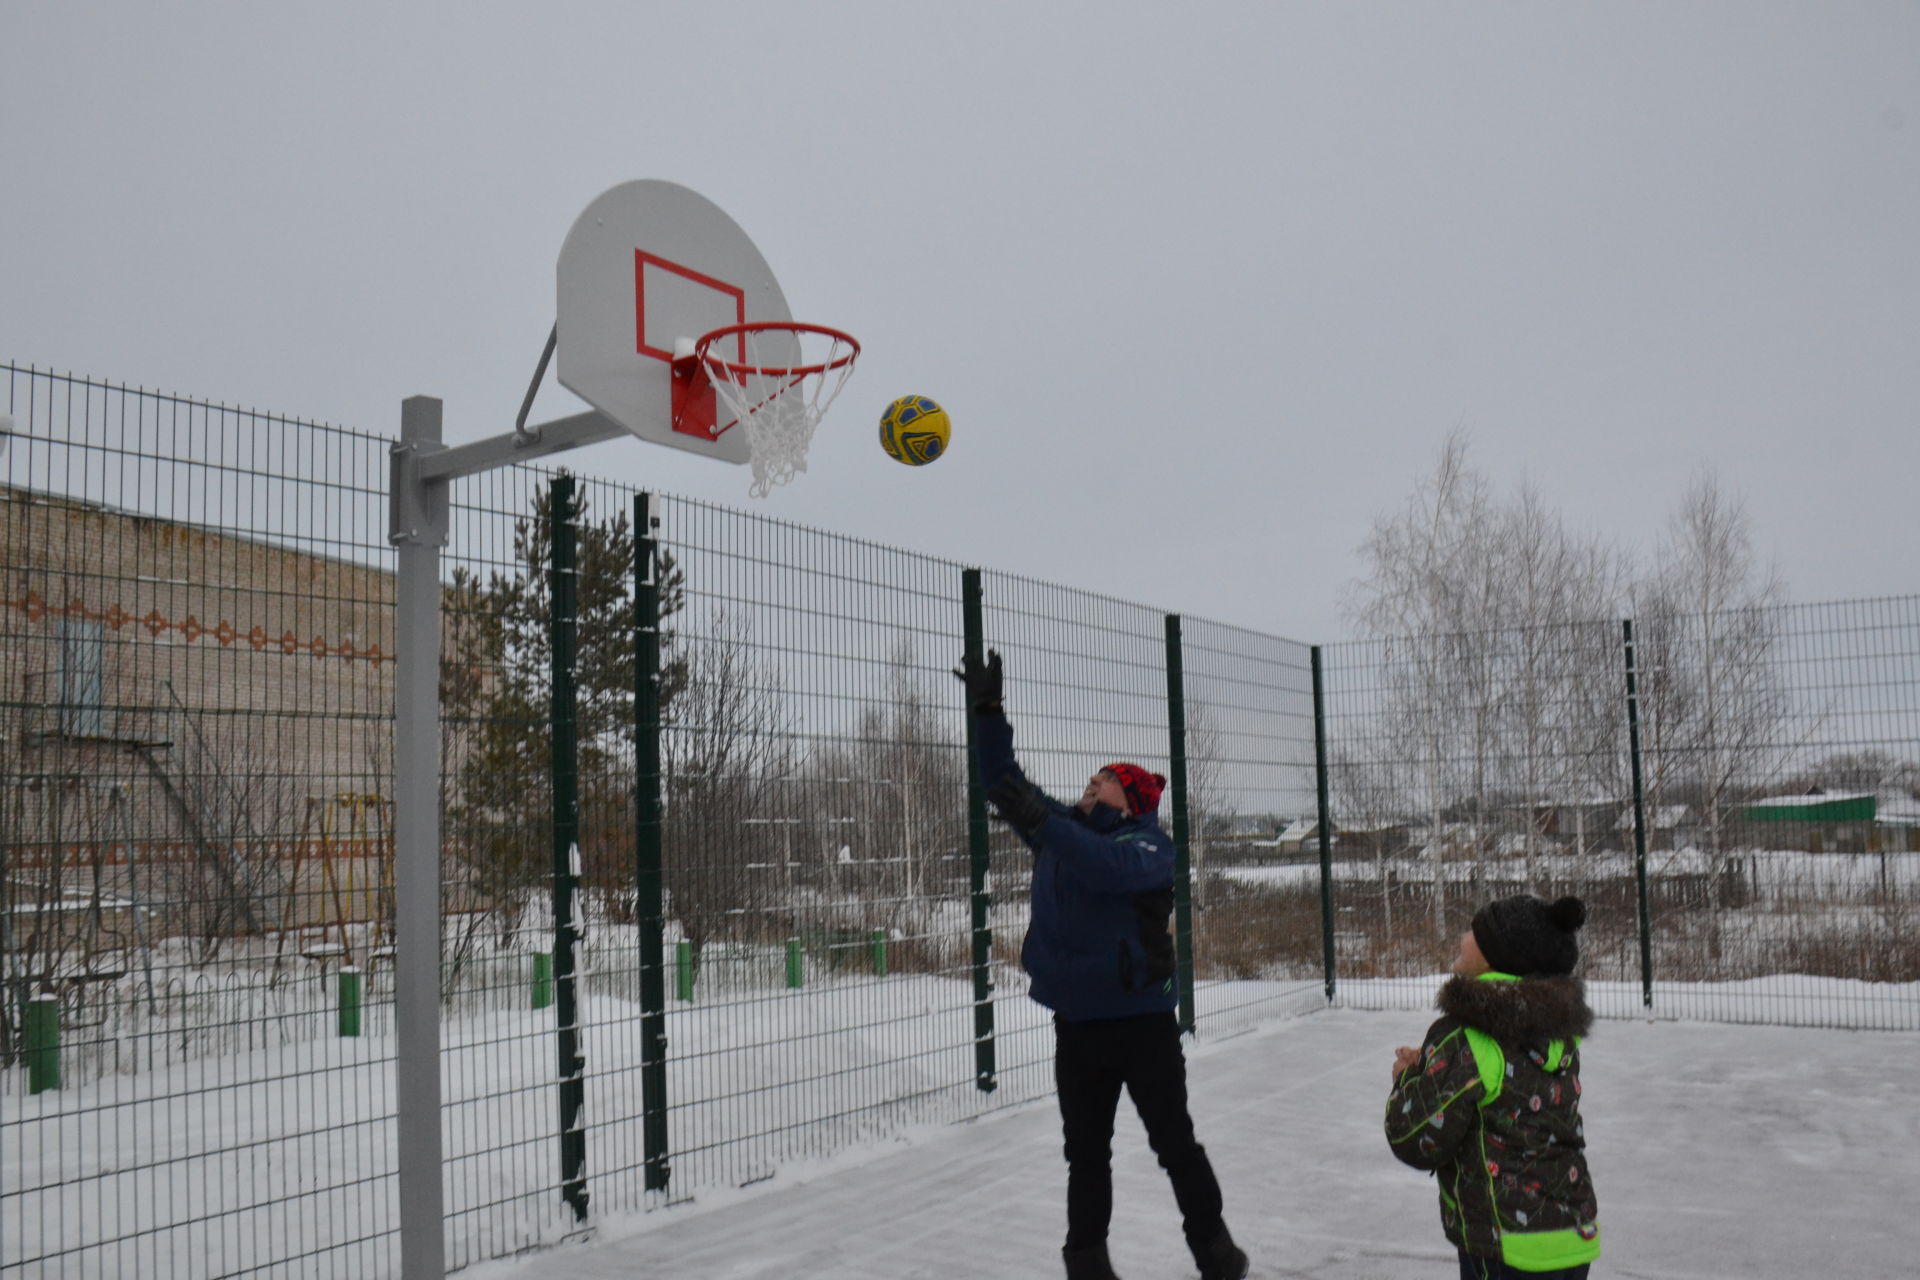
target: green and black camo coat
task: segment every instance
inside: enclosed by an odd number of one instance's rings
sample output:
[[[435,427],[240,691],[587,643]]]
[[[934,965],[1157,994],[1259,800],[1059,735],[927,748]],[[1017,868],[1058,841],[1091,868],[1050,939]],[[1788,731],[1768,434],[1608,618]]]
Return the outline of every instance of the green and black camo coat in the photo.
[[[1443,986],[1435,1002],[1443,1015],[1427,1031],[1418,1060],[1398,1076],[1386,1107],[1385,1130],[1394,1155],[1404,1163],[1436,1174],[1444,1233],[1458,1248],[1476,1256],[1500,1258],[1502,1234],[1575,1230],[1586,1240],[1597,1234],[1597,1203],[1585,1157],[1577,1038],[1587,1033],[1593,1019],[1579,978],[1487,975],[1478,979],[1454,977]],[[1487,1092],[1465,1030],[1469,1025],[1494,1038],[1505,1056],[1505,1079],[1493,1103],[1481,1106]],[[1552,1062],[1548,1044],[1556,1039],[1566,1043],[1558,1062]]]

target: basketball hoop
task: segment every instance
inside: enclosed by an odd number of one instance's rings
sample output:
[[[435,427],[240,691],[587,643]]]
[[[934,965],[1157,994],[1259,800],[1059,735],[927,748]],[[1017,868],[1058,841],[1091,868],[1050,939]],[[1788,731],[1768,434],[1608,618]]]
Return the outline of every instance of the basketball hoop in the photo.
[[[852,372],[861,347],[851,335],[825,326],[788,322],[760,322],[723,326],[676,350],[673,365],[676,386],[674,430],[693,430],[682,418],[701,413],[702,392],[709,388],[714,404],[706,434],[714,438],[737,427],[746,432],[753,474],[750,495],[760,498],[806,469],[806,455],[814,430]]]

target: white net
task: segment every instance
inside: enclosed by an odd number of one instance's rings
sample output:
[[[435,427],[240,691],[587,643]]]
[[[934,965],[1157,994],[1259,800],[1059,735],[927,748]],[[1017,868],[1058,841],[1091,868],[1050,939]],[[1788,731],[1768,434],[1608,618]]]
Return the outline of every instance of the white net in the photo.
[[[752,473],[751,496],[761,498],[806,470],[807,452],[816,427],[852,372],[859,347],[845,336],[796,326],[742,334],[741,358],[733,362],[708,351],[702,357],[718,403],[717,426],[747,432]],[[798,359],[793,356],[796,339],[801,350]],[[803,368],[818,368],[818,372],[793,372]],[[756,346],[778,352],[771,356]]]

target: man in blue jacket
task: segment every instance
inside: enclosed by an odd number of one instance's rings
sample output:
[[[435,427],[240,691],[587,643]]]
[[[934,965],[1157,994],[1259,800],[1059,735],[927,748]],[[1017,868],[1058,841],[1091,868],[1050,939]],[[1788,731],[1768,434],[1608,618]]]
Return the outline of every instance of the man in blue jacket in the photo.
[[[1178,1020],[1174,947],[1168,926],[1173,904],[1174,846],[1156,819],[1165,777],[1130,763],[1112,763],[1093,773],[1078,803],[1070,807],[1049,798],[1026,778],[1014,756],[1012,728],[1003,714],[1001,658],[991,650],[984,664],[969,654],[955,674],[966,684],[981,783],[998,816],[1034,851],[1030,924],[1021,954],[1033,999],[1054,1011],[1056,1080],[1068,1167],[1068,1231],[1063,1253],[1068,1280],[1116,1280],[1106,1246],[1112,1210],[1111,1142],[1120,1092],[1124,1086],[1145,1126],[1150,1144],[1170,1178],[1189,1247],[1205,1280],[1241,1280],[1249,1263],[1223,1222],[1221,1189],[1190,1119]]]

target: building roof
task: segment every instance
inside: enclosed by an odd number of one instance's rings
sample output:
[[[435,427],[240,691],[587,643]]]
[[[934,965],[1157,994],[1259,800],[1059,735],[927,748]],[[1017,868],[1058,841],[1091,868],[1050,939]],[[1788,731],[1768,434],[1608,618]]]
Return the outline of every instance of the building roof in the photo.
[[[1871,821],[1876,817],[1877,798],[1871,793],[1849,792],[1828,792],[1817,790],[1813,793],[1763,798],[1744,807],[1743,816],[1755,822],[1816,822]]]
[[[1646,810],[1646,817],[1649,828],[1656,830],[1669,830],[1685,824],[1690,818],[1690,806],[1681,804],[1658,806],[1649,806]],[[1631,830],[1634,825],[1634,813],[1630,804],[1622,813],[1616,825],[1617,830]]]

